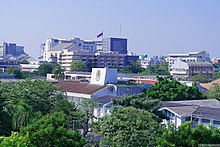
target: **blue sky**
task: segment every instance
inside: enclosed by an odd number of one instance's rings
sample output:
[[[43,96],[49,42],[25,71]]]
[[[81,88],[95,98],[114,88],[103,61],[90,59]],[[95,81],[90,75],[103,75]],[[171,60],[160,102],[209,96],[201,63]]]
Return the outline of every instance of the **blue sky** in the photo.
[[[210,53],[212,57],[220,57],[220,0],[131,0],[0,0],[0,42],[4,41],[9,42],[15,42],[24,46],[27,53],[37,58],[40,53],[40,44],[44,42],[48,38],[52,37],[61,38],[67,38],[79,37],[83,39],[95,39],[96,35],[103,30],[105,37],[120,37],[120,24],[122,36],[128,38],[128,47],[129,51],[138,54],[148,54],[149,56],[160,55],[165,55],[169,53],[181,53],[191,51],[195,51],[206,50]]]

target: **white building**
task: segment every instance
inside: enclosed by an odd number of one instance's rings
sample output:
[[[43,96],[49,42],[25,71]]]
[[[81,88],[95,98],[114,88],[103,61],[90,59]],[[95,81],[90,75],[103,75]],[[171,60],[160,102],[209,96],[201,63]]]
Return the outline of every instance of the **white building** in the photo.
[[[53,48],[62,43],[67,43],[71,44],[71,43],[79,48],[79,49],[88,51],[89,52],[95,52],[96,50],[96,45],[94,41],[88,40],[81,40],[80,38],[66,39],[60,39],[51,38],[47,39],[44,45],[43,50],[43,56],[42,54],[44,61],[49,61],[50,56],[50,52],[52,49]]]
[[[196,75],[201,74],[207,76],[209,81],[211,81],[213,78],[213,67],[211,63],[209,62],[188,62],[181,60],[183,59],[178,58],[174,60],[170,66],[169,71],[170,69],[170,73],[174,78],[179,79],[190,79],[190,77]]]
[[[163,101],[162,103],[162,107],[159,109],[170,119],[164,119],[162,123],[166,125],[173,124],[178,128],[181,124],[185,122],[190,121],[192,122],[192,127],[196,127],[199,123],[200,124],[208,126],[210,125],[216,127],[220,127],[220,101],[219,101],[215,99],[209,99],[205,100],[195,100],[175,101]]]
[[[182,61],[187,62],[210,62],[209,52],[208,54],[206,51],[202,51],[200,52],[192,52],[181,54],[182,53],[176,54],[168,54],[168,55],[167,59],[168,61],[170,67],[173,63],[174,64],[175,61],[179,59]]]

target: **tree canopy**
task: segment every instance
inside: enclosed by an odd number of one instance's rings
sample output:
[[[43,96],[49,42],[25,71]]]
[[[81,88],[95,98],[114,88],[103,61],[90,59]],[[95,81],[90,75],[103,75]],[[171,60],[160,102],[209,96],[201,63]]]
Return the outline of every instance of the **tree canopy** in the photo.
[[[198,82],[202,83],[206,83],[209,82],[209,78],[205,75],[201,74],[196,74],[198,75],[194,75],[190,77],[190,81]]]
[[[46,76],[48,72],[49,73],[52,73],[53,67],[51,64],[47,63],[48,64],[41,64],[38,69],[38,72],[39,76]]]
[[[7,69],[7,73],[10,74],[14,74],[16,79],[22,79],[23,78],[21,70],[17,67],[8,67]]]
[[[113,146],[120,147],[124,146],[128,147],[141,146],[151,146],[155,145],[155,141],[158,136],[161,132],[160,133],[161,129],[159,124],[156,120],[156,116],[149,112],[144,110],[137,109],[133,107],[115,107],[112,112],[112,114],[103,118],[100,122],[95,128],[103,135],[103,138],[101,139],[100,146]]]
[[[168,63],[167,62],[164,62],[160,63],[160,64],[147,67],[141,74],[148,75],[170,75],[168,67]]]
[[[71,69],[69,70],[74,71],[85,71],[86,69],[86,64],[81,60],[76,60],[72,61],[71,65]]]
[[[133,62],[133,60],[130,64],[130,65],[125,66],[120,72],[125,73],[138,73],[143,71],[143,67],[142,69],[140,61]]]
[[[157,146],[160,147],[198,147],[199,144],[219,144],[220,142],[220,129],[216,127],[212,127],[212,126],[207,127],[203,125],[199,125],[195,128],[192,128],[190,122],[188,122],[183,124],[177,129],[176,130],[175,126],[169,126],[168,128],[164,128],[162,136],[157,139]]]
[[[220,84],[213,84],[211,88],[207,91],[206,91],[204,95],[207,97],[207,98],[220,100]]]
[[[200,92],[198,87],[196,86],[190,86],[192,87],[182,85],[182,84],[175,80],[169,77],[165,78],[159,77],[158,80],[158,82],[146,91],[146,93],[150,98],[159,99],[163,101],[171,101],[184,100],[188,100],[203,99],[202,93]]]

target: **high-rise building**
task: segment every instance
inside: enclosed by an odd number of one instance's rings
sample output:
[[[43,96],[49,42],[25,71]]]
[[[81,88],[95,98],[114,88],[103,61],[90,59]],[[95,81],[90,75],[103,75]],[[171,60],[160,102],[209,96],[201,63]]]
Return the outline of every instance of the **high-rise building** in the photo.
[[[117,52],[121,54],[127,54],[128,50],[127,52],[127,39],[123,38],[103,38],[102,43],[102,52]]]
[[[25,54],[24,49],[24,47],[22,46],[17,46],[16,43],[10,43],[2,42],[4,43],[0,44],[0,57],[2,57],[8,54],[10,54],[14,56],[18,56],[22,54]]]

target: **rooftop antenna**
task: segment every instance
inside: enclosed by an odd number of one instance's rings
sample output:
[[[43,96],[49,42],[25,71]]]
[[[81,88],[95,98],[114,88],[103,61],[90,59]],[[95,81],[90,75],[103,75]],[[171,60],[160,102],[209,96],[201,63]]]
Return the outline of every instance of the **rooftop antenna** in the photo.
[[[120,38],[121,36],[121,23],[120,25]]]

